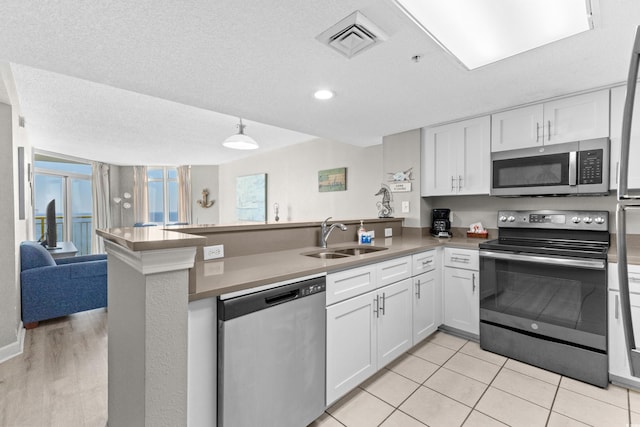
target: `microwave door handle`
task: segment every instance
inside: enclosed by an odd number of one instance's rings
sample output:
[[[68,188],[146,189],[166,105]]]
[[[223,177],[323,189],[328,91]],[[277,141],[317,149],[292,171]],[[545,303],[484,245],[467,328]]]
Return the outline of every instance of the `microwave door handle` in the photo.
[[[569,154],[569,185],[572,186],[576,186],[577,184],[577,161],[578,153],[575,151],[571,151]]]
[[[619,169],[618,190],[618,200],[631,199],[640,199],[640,190],[629,190],[628,185],[628,173],[630,145],[634,103],[638,73],[638,69],[640,64],[640,26],[638,26],[633,47],[627,82],[627,90],[623,116]]]

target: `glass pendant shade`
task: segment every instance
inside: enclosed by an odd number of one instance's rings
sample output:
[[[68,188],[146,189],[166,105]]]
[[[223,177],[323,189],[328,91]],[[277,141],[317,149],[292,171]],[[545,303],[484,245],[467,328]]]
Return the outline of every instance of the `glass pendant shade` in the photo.
[[[245,125],[242,124],[242,120],[240,117],[240,122],[238,126],[239,132],[236,134],[229,137],[222,142],[223,146],[233,149],[242,150],[249,150],[258,149],[259,147],[258,143],[252,138],[244,134],[244,129]]]

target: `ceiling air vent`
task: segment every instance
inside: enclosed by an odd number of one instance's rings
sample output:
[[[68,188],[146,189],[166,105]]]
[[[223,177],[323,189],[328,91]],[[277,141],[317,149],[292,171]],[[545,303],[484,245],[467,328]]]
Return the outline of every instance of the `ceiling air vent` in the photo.
[[[349,58],[375,45],[387,40],[388,36],[377,26],[358,11],[356,11],[319,35],[317,39],[321,42],[328,45],[342,54]]]

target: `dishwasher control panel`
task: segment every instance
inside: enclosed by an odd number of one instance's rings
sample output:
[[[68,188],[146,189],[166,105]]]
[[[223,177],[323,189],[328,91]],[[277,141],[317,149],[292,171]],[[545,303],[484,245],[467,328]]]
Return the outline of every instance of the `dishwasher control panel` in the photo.
[[[323,281],[323,283],[318,283],[307,286],[300,289],[300,296],[306,296],[321,292],[324,292],[326,289],[326,285]]]

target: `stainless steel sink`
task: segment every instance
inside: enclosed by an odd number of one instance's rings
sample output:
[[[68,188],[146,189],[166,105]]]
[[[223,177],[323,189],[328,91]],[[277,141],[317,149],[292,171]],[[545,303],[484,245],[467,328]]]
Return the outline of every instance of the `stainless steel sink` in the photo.
[[[356,247],[347,248],[339,249],[334,250],[335,253],[346,254],[350,256],[367,254],[368,253],[381,251],[387,249],[386,247],[364,246],[360,246]]]
[[[316,251],[304,253],[301,255],[318,258],[325,259],[339,259],[347,257],[359,255],[363,255],[369,253],[376,252],[389,249],[385,247],[371,246],[353,246],[355,247],[335,248],[324,249]]]

